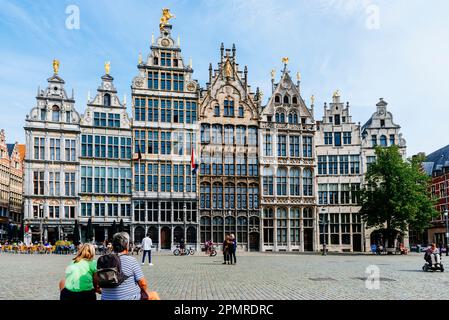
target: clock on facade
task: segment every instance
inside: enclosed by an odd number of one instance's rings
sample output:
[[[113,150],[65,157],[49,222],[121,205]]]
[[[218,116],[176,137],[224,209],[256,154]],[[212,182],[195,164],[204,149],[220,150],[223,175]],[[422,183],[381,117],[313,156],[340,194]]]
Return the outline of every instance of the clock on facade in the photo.
[[[195,91],[196,87],[195,83],[193,82],[189,82],[187,86],[188,91]]]
[[[143,85],[143,80],[139,78],[139,80],[138,78],[135,82],[135,86],[138,87],[142,87]]]

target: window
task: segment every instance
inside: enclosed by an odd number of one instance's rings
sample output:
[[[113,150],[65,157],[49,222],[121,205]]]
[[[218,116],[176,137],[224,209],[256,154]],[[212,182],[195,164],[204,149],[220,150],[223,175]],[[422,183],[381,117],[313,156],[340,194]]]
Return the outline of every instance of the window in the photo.
[[[349,204],[350,202],[350,184],[341,184],[340,187],[340,203],[343,204]]]
[[[294,104],[298,104],[298,99],[295,95],[292,100],[293,105]]]
[[[211,197],[210,192],[211,194],[211,188],[209,184],[202,184],[200,188],[200,204],[201,208],[206,209],[210,209],[211,207]]]
[[[235,173],[234,159],[234,155],[232,154],[229,154],[225,155],[225,175],[234,175]]]
[[[385,127],[385,120],[383,119],[380,120],[380,125],[382,128]]]
[[[138,153],[146,153],[146,132],[143,130],[135,130],[134,132],[135,148],[135,152]]]
[[[352,142],[351,132],[343,132],[343,143],[346,145],[350,145]]]
[[[393,134],[391,135],[390,136],[390,144],[391,146],[396,144],[395,139],[395,135]]]
[[[334,135],[335,142],[335,146],[341,146],[342,144],[341,137],[341,133],[339,132],[335,132]]]
[[[360,184],[351,184],[351,200],[353,204],[359,204],[360,202]]]
[[[171,60],[172,56],[171,53],[163,52],[161,54],[161,66],[165,66],[170,67],[171,65]]]
[[[34,159],[37,160],[45,160],[45,138],[41,138],[35,137],[34,140]]]
[[[184,102],[182,101],[174,101],[174,105],[173,120],[174,123],[184,123]]]
[[[340,156],[340,174],[343,175],[348,175],[349,173],[349,156],[345,156]]]
[[[338,184],[329,184],[329,204],[337,204],[339,203],[338,198]]]
[[[371,139],[372,143],[372,147],[376,147],[377,145],[377,135],[372,135]]]
[[[168,123],[172,122],[171,111],[171,101],[169,100],[161,100],[161,122],[168,122]]]
[[[184,75],[182,74],[175,74],[177,73],[173,74],[173,87],[174,91],[184,91]]]
[[[172,75],[169,73],[167,73],[161,72],[161,90],[165,90],[170,91],[172,90],[171,83]]]
[[[274,232],[274,214],[273,209],[269,208],[265,208],[263,214],[264,218],[263,221],[264,236],[263,234],[264,240],[264,245],[269,246],[274,244],[273,234]]]
[[[234,126],[230,125],[225,125],[225,145],[233,145],[234,143]]]
[[[277,172],[277,195],[280,196],[286,196],[287,194],[287,170],[283,168],[279,168]]]
[[[47,111],[44,107],[43,109],[40,109],[41,121],[46,121],[47,119]]]
[[[387,145],[387,139],[385,135],[382,135],[380,138],[380,144],[382,147],[386,147]]]
[[[258,209],[259,205],[258,197],[259,195],[259,189],[257,185],[250,185],[248,192],[248,205],[249,209]]]
[[[58,206],[49,206],[49,218],[54,219],[59,219],[60,217],[60,207]]]
[[[74,219],[75,217],[75,207],[71,206],[66,206],[64,207],[65,217],[67,219]]]
[[[86,217],[92,217],[92,204],[90,203],[82,203],[81,206],[81,216]]]
[[[237,209],[246,209],[247,207],[247,188],[245,184],[239,184],[237,187]]]
[[[65,196],[75,196],[75,173],[65,173]]]
[[[184,192],[184,165],[174,165],[173,168],[173,186],[174,192]]]
[[[251,146],[257,146],[257,128],[255,127],[249,127],[248,130],[248,145]]]
[[[230,184],[226,184],[225,191],[225,208],[228,209],[234,209],[235,207],[235,189],[234,185]]]
[[[247,218],[243,216],[239,216],[237,220],[237,238],[241,244],[246,244],[248,240],[248,222]]]
[[[158,190],[158,164],[154,163],[149,163],[147,167],[147,191],[153,192],[157,192]],[[140,174],[141,174],[140,179],[139,189],[136,190],[143,191],[145,190],[145,165],[141,165]]]
[[[306,168],[303,172],[303,195],[306,196],[312,196],[313,194],[313,183],[312,174],[311,170],[307,169]]]
[[[148,121],[152,121],[155,122],[159,121],[159,109],[158,111],[159,105],[159,100],[155,99],[148,99]],[[142,121],[144,121],[144,118],[142,118]]]
[[[321,175],[326,175],[327,173],[327,156],[318,156],[318,174]]]
[[[204,243],[210,240],[212,240],[211,229],[211,219],[208,217],[201,217],[200,222],[200,226],[201,242]]]
[[[328,157],[328,172],[330,175],[334,175],[338,174],[338,156],[331,155],[329,156]]]
[[[157,89],[159,88],[159,84],[158,77],[159,79],[159,74],[156,70],[155,72],[148,72],[148,88],[151,89]]]
[[[72,121],[71,113],[70,111],[66,111],[66,121],[67,123],[71,123]]]
[[[286,246],[287,244],[287,222],[288,224],[287,215],[287,210],[283,208],[279,208],[277,211],[277,245],[282,246]]]
[[[285,95],[283,99],[283,103],[285,104],[289,104],[290,102],[289,103],[290,99],[289,101],[289,96],[287,95]]]
[[[310,158],[312,157],[312,146],[313,142],[312,137],[305,136],[307,137],[303,137],[303,157]]]
[[[201,143],[210,143],[210,125],[208,124],[201,124]]]
[[[290,157],[300,157],[300,136],[290,136]]]
[[[161,183],[160,190],[162,192],[170,192],[172,191],[171,184],[171,164],[169,163],[165,163],[167,164],[162,163],[161,165],[160,163],[160,174],[161,174],[160,178],[161,180],[160,185]]]
[[[244,126],[237,126],[236,131],[236,144],[240,146],[244,146],[246,143],[246,127]]]
[[[300,196],[300,173],[299,169],[292,169],[290,173],[290,195],[293,196]]]
[[[106,136],[96,136],[94,137],[95,145],[95,149],[94,147],[95,153],[95,157],[98,158],[106,158]]]
[[[197,112],[196,107],[196,103],[194,102],[187,101],[186,104],[186,123],[188,124],[192,124],[196,123],[196,116]]]
[[[103,194],[106,193],[106,168],[104,167],[95,167],[94,170],[94,193],[99,193]]]
[[[263,191],[264,195],[274,195],[273,178],[273,172],[272,168],[264,168],[263,171]]]
[[[45,191],[44,187],[45,183],[44,176],[44,171],[34,171],[33,174],[33,183],[34,195],[44,195],[44,191]]]
[[[281,101],[281,99],[279,95],[276,95],[275,98],[275,103],[280,103]]]
[[[202,153],[201,156],[200,173],[203,175],[210,175],[211,173],[211,165],[210,155],[207,153]]]
[[[255,177],[258,176],[258,165],[257,156],[255,155],[249,155],[248,158],[248,175],[251,176]]]
[[[111,105],[111,98],[110,94],[106,93],[103,98],[104,100],[104,106],[106,107],[110,107]]]
[[[333,143],[333,139],[332,132],[325,132],[324,135],[324,141],[325,145],[332,145]]]
[[[219,117],[220,115],[220,109],[219,105],[216,105],[214,108],[214,116]]]
[[[177,155],[184,155],[184,132],[182,131],[176,131],[174,132],[173,133],[173,153]]]
[[[76,161],[76,140],[72,140],[66,139],[65,142],[65,160],[68,161]]]
[[[120,128],[120,114],[109,113],[108,116],[108,126],[112,128]]]
[[[60,110],[58,106],[53,106],[52,109],[52,121],[55,122],[59,122],[60,120]]]
[[[213,237],[212,241],[215,243],[220,243],[222,242],[224,238],[224,234],[223,227],[224,226],[223,219],[222,217],[214,217],[212,223],[212,227]]]
[[[340,125],[341,124],[340,119],[340,115],[335,115],[335,125]]]
[[[244,109],[241,105],[238,110],[238,116],[240,117],[244,117]]]
[[[340,231],[339,214],[330,214],[330,243],[333,244],[340,244],[339,233]]]
[[[221,145],[223,143],[222,136],[222,126],[217,124],[214,124],[212,127],[212,143],[217,145]]]
[[[278,156],[281,157],[286,157],[286,144],[287,136],[283,135],[279,135],[278,138]]]
[[[300,219],[301,213],[300,215],[301,210],[298,208],[293,208],[291,209],[290,210],[290,239],[291,245],[298,246],[300,245]]]
[[[91,193],[93,190],[93,171],[92,167],[88,167],[82,166],[81,169],[81,193]]]
[[[318,187],[318,202],[320,205],[324,205],[328,204],[328,185],[326,184],[319,184]]]
[[[161,132],[161,154],[163,155],[167,155],[171,154],[171,132]]]
[[[55,139],[51,138],[50,141],[50,160],[55,161],[59,161],[61,160],[60,155],[60,139]]]
[[[49,172],[49,192],[50,196],[60,196],[60,173],[58,172]]]
[[[220,184],[214,184],[213,187],[213,209],[223,209],[223,186]]]
[[[239,176],[246,176],[247,171],[246,168],[246,162],[245,155],[243,154],[237,154],[236,157],[237,168],[236,173]]]
[[[360,157],[357,155],[351,155],[350,158],[350,173],[353,174],[359,174],[360,172]]]
[[[223,174],[223,163],[222,154],[217,152],[216,154],[215,152],[212,158],[212,171],[213,175],[218,176],[224,175]]]
[[[285,123],[285,114],[283,113],[276,113],[275,118],[276,122],[279,123]]]
[[[268,133],[264,135],[264,156],[272,156],[272,138],[271,134]]]
[[[94,126],[106,127],[107,126],[106,117],[106,113],[104,113],[94,112]]]
[[[227,117],[233,117],[234,115],[234,101],[229,99],[226,99],[224,102],[224,116]]]

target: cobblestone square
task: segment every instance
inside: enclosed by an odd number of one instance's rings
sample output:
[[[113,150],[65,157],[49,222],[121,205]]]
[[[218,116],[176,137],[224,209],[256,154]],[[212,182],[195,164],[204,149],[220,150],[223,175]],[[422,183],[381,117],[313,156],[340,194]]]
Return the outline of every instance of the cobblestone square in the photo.
[[[238,265],[222,265],[222,256],[208,257],[201,253],[197,253],[193,256],[176,257],[172,255],[156,253],[153,257],[154,266],[143,265],[143,270],[152,290],[159,292],[162,300],[192,300],[197,299],[230,300],[241,299],[245,300],[266,299],[282,300],[289,299],[362,299],[366,300],[375,299],[383,300],[394,299],[448,299],[449,273],[424,273],[421,269],[424,262],[422,255],[412,254],[407,256],[331,255],[325,257],[316,255],[257,254],[241,253],[238,257]],[[71,256],[49,255],[26,255],[0,254],[0,269],[8,272],[0,272],[0,299],[37,300],[59,300],[58,282],[63,276],[66,265],[70,262]],[[367,290],[365,282],[368,276],[366,268],[373,265],[380,269],[380,290]]]

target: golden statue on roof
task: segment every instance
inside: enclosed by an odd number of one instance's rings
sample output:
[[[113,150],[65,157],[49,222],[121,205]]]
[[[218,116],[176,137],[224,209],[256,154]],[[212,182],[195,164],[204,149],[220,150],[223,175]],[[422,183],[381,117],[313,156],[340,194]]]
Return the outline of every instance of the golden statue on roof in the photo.
[[[59,70],[60,64],[59,60],[55,59],[54,58],[53,63],[54,74],[58,74]]]
[[[232,67],[231,63],[228,59],[225,65],[225,76],[229,78],[230,77],[232,76]]]
[[[110,72],[110,62],[105,62],[105,71],[108,76]]]
[[[284,64],[288,64],[289,62],[289,58],[288,57],[284,57],[283,59],[282,57],[282,61]]]
[[[168,23],[171,18],[176,18],[175,15],[174,15],[170,13],[170,9],[166,8],[165,8],[163,9],[162,10],[162,16],[160,19],[160,30],[163,31],[164,27],[169,24]]]

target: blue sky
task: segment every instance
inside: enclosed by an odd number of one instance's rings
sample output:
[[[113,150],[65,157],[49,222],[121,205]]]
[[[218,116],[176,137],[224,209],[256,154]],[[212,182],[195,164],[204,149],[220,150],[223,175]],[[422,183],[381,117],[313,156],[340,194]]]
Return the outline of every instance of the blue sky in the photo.
[[[302,75],[302,94],[307,102],[313,93],[316,97],[316,116],[321,119],[324,102],[330,102],[333,90],[340,89],[343,101],[350,101],[354,121],[363,123],[371,116],[380,97],[386,100],[407,141],[409,155],[422,151],[429,153],[449,143],[447,124],[449,93],[449,2],[445,0],[255,0],[220,1],[216,0],[138,1],[123,0],[111,1],[63,1],[59,0],[37,1],[26,0],[16,1],[0,0],[0,128],[7,130],[7,141],[24,141],[23,125],[26,114],[35,106],[35,97],[38,86],[45,87],[47,78],[52,74],[51,62],[55,57],[61,61],[60,75],[65,79],[67,91],[75,90],[76,106],[80,113],[84,113],[88,89],[94,94],[104,72],[104,61],[111,61],[111,71],[120,96],[127,95],[130,112],[130,84],[137,71],[138,52],[148,55],[152,32],[157,36],[161,8],[168,7],[177,16],[173,21],[173,37],[180,36],[185,62],[193,58],[194,76],[204,86],[207,80],[209,62],[218,63],[220,42],[224,42],[227,48],[236,43],[238,63],[249,66],[249,83],[255,88],[259,86],[267,99],[270,93],[270,70],[275,67],[278,71],[282,68],[281,58],[287,55],[290,59],[289,67],[294,76],[299,69]],[[80,30],[66,29],[66,7],[74,4],[80,9]],[[367,28],[367,20],[371,21],[373,9],[379,12],[379,29]]]

